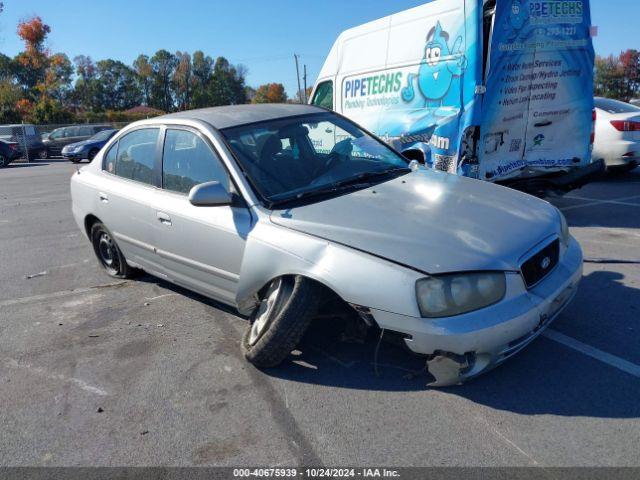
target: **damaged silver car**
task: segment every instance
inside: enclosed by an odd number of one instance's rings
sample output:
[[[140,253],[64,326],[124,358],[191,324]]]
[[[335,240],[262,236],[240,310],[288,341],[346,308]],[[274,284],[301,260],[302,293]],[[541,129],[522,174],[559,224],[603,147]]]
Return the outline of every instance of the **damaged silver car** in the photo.
[[[582,254],[561,213],[549,203],[506,188],[416,166],[357,125],[339,115],[317,107],[297,105],[256,105],[222,107],[182,112],[133,123],[112,138],[90,164],[73,175],[71,183],[73,215],[93,245],[97,257],[107,274],[126,278],[141,270],[237,308],[251,320],[241,343],[246,359],[260,367],[274,367],[290,354],[321,307],[328,302],[339,303],[365,323],[399,335],[410,350],[424,356],[435,385],[454,385],[492,368],[518,352],[542,332],[574,296],[582,271]]]

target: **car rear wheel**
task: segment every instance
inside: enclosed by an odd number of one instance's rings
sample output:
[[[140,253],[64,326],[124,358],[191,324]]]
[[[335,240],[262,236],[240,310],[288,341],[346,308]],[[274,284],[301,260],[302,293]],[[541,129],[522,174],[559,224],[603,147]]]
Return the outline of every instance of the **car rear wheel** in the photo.
[[[128,265],[125,258],[112,235],[106,227],[101,222],[95,222],[91,228],[91,239],[95,253],[101,265],[110,276],[117,278],[132,278],[137,271]]]
[[[93,148],[95,149],[91,149],[88,154],[88,160],[91,161],[92,161],[98,152],[100,150]]]
[[[274,280],[262,291],[260,304],[252,315],[250,324],[245,332],[242,341],[242,348],[245,358],[257,367],[264,368],[274,367],[280,364],[290,353],[300,341],[317,311],[322,292],[321,286],[306,278],[299,276],[284,276]]]
[[[38,152],[38,158],[44,160],[48,159],[49,158],[49,154],[47,149],[43,149]]]

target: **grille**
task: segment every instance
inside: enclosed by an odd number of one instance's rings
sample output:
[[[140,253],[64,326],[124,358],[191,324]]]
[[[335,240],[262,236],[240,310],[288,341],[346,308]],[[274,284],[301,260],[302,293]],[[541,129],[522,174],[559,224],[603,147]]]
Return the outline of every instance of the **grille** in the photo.
[[[543,279],[554,269],[558,262],[559,258],[559,240],[556,240],[538,252],[522,264],[521,271],[527,288],[531,288],[541,281]]]

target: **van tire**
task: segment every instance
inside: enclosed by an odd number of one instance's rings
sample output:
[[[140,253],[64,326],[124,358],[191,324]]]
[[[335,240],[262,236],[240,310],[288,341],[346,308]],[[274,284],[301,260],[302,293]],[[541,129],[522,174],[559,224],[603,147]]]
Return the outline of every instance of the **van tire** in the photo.
[[[243,336],[241,346],[244,355],[247,360],[258,368],[269,368],[277,366],[285,359],[301,340],[309,325],[317,312],[322,293],[321,286],[311,280],[301,276],[284,276],[273,280],[261,293],[261,302],[250,318],[251,323],[247,328]],[[255,323],[259,321],[265,323],[261,328]],[[275,286],[278,290],[276,296],[272,299]]]
[[[140,272],[128,265],[125,258],[110,231],[100,222],[96,222],[91,226],[90,237],[96,256],[107,274],[115,278],[125,279],[132,278]]]

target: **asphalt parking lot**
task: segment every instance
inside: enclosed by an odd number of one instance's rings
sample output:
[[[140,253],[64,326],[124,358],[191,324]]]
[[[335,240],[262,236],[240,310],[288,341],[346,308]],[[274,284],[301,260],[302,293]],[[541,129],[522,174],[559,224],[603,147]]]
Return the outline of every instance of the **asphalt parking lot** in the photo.
[[[247,321],[223,306],[148,276],[118,283],[100,271],[89,243],[77,229],[70,212],[69,178],[76,167],[64,161],[49,160],[30,164],[14,164],[0,171],[0,442],[0,465],[227,465],[546,466],[639,466],[640,399],[640,169],[623,176],[609,177],[551,202],[562,208],[585,253],[584,278],[577,297],[544,335],[509,362],[466,385],[443,389],[428,389],[425,375],[406,375],[424,367],[421,361],[392,344],[381,344],[377,376],[373,368],[375,337],[360,345],[340,343],[338,325],[330,321],[316,322],[291,360],[268,373],[257,370],[243,360],[238,343]]]

